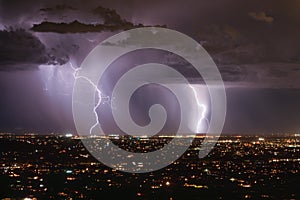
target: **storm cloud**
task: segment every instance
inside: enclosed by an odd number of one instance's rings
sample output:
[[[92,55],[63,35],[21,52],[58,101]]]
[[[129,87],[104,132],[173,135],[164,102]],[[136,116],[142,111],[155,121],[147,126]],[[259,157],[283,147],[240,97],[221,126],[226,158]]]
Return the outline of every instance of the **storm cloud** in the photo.
[[[24,1],[8,0],[0,0],[0,62],[1,90],[5,98],[0,101],[0,128],[5,126],[9,130],[19,127],[42,129],[48,127],[63,131],[73,129],[65,124],[72,124],[71,100],[72,86],[74,79],[70,65],[78,67],[89,52],[99,43],[114,34],[127,29],[151,25],[163,25],[186,34],[199,42],[208,52],[218,66],[228,91],[228,114],[225,132],[253,131],[298,130],[299,109],[300,69],[300,12],[300,2],[295,0],[284,1],[280,0],[264,1],[259,0],[243,1],[238,0],[214,1],[190,0],[158,0],[146,1],[130,0],[126,1],[120,0],[107,1],[103,0],[64,0],[42,1],[28,0]],[[170,65],[176,69],[183,69],[183,74],[192,79],[200,79],[188,62],[161,54],[157,61]],[[135,56],[125,61],[134,64],[143,61],[153,62],[152,58],[147,60],[145,54],[141,56]],[[124,67],[124,62],[115,67],[115,71],[122,71]],[[114,77],[108,77],[107,83]],[[28,116],[31,111],[34,115]],[[34,110],[39,103],[38,109]],[[40,124],[39,119],[43,119]]]
[[[62,5],[57,5],[53,7],[39,9],[45,13],[43,14],[48,14],[53,15],[53,13],[57,14],[59,13],[63,13],[59,19],[66,21],[66,17],[68,12],[72,12],[77,14],[77,19],[71,22],[55,22],[58,20],[50,21],[44,21],[38,24],[33,24],[32,30],[36,32],[45,32],[68,33],[82,33],[93,32],[114,31],[131,29],[132,28],[142,27],[145,25],[139,24],[136,25],[128,21],[120,16],[116,11],[116,10],[99,6],[96,8],[90,10],[86,9],[80,9],[69,6],[64,4]],[[86,16],[89,16],[89,23],[84,23],[80,21],[88,21]],[[80,19],[80,15],[84,16],[83,19]]]
[[[70,53],[75,53],[79,47],[75,45],[67,45],[63,47],[59,44],[52,48],[48,48],[38,37],[27,31],[23,29],[16,29],[10,28],[7,30],[0,31],[0,43],[1,47],[0,56],[0,70],[8,71],[19,70],[31,70],[38,69],[38,65],[62,65],[68,62]]]
[[[45,64],[50,61],[49,57],[47,55],[47,51],[45,45],[36,37],[30,33],[22,29],[18,29],[14,30],[8,30],[0,31],[0,44],[1,48],[0,55],[0,70],[24,69],[32,69],[36,68],[39,64]]]

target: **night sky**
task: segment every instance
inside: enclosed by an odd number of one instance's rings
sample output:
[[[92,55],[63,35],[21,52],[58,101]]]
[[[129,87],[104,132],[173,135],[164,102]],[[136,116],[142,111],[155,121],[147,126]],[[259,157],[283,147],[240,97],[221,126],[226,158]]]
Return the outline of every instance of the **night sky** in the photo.
[[[276,133],[295,132],[299,131],[300,106],[300,0],[281,0],[266,1],[256,0],[246,1],[236,0],[216,1],[192,0],[163,0],[143,1],[139,0],[81,1],[76,0],[64,1],[60,0],[44,1],[12,1],[0,0],[0,132],[36,132],[40,133],[63,132],[75,132],[71,109],[72,91],[74,80],[72,66],[78,67],[86,56],[99,42],[121,31],[132,28],[146,26],[162,26],[179,31],[197,40],[210,54],[219,68],[226,86],[227,98],[227,115],[223,133]],[[147,60],[146,56],[138,56],[140,60],[132,62],[135,56],[127,58],[128,63],[137,62],[142,63]],[[188,76],[193,77],[193,73],[187,73]],[[115,64],[121,69],[122,64]]]

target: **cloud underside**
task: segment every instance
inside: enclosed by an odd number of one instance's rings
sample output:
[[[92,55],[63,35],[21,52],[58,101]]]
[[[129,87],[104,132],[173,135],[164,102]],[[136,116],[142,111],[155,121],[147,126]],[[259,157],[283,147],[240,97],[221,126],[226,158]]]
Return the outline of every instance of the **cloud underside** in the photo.
[[[0,43],[1,47],[0,56],[0,70],[4,71],[25,70],[31,70],[38,69],[38,66],[43,65],[63,65],[69,61],[69,54],[73,53],[77,51],[79,47],[73,44],[62,47],[58,45],[54,48],[49,48],[41,42],[39,38],[31,33],[23,29],[12,29],[0,31]]]
[[[37,32],[44,32],[67,33],[81,33],[96,32],[111,31],[126,30],[139,27],[144,27],[144,25],[140,23],[141,24],[135,24],[123,18],[113,9],[106,8],[101,6],[96,7],[95,9],[87,10],[81,10],[64,4],[62,5],[58,5],[54,7],[39,9],[50,16],[54,14],[61,15],[61,12],[73,12],[75,11],[78,16],[83,16],[80,18],[85,18],[88,16],[95,23],[83,23],[80,19],[74,20],[70,23],[62,22],[58,22],[44,21],[38,24],[34,24],[31,30]]]
[[[95,32],[112,31],[125,30],[133,28],[142,27],[144,26],[142,24],[136,25],[133,24],[129,22],[125,22],[121,24],[116,25],[96,24],[86,24],[76,21],[71,22],[73,23],[61,23],[47,22],[43,22],[40,24],[34,24],[31,30],[37,32],[45,32],[66,33],[82,33]]]
[[[37,32],[44,32],[67,33],[79,33],[98,32],[109,31],[126,30],[132,28],[138,27],[142,27],[142,24],[136,25],[122,18],[115,10],[99,6],[96,8],[89,11],[84,11],[64,4],[62,5],[58,5],[54,7],[39,9],[46,14],[51,15],[55,14],[60,15],[60,12],[66,11],[69,12],[75,10],[79,16],[85,12],[85,14],[91,16],[89,17],[97,21],[96,25],[95,23],[91,24],[80,22],[80,20],[75,20],[69,23],[63,22],[54,22],[44,21],[38,24],[34,24],[31,30]]]
[[[46,15],[49,16],[54,16],[55,21],[60,20],[59,13],[65,13],[76,12],[75,14],[80,18],[87,20],[85,16],[91,13],[91,17],[102,23],[94,24],[90,24],[79,22],[77,19],[70,23],[62,22],[54,22],[42,21],[41,23],[35,24],[29,30],[25,28],[21,28],[13,26],[9,26],[6,30],[0,30],[0,42],[1,46],[0,57],[0,70],[4,71],[25,70],[29,70],[38,69],[38,65],[62,65],[68,62],[71,56],[76,56],[76,53],[80,48],[74,39],[69,39],[69,41],[64,42],[65,39],[57,44],[43,43],[35,33],[36,32],[45,32],[43,33],[51,32],[64,34],[71,33],[91,33],[89,32],[98,33],[110,31],[112,32],[144,26],[141,24],[134,25],[134,24],[122,18],[115,10],[106,8],[100,6],[92,10],[81,10],[77,8],[63,4],[64,5],[57,5],[53,7],[40,8],[37,18],[41,18]]]
[[[17,29],[19,30],[0,31],[0,42],[1,46],[0,57],[0,70],[6,70],[35,69],[38,65],[46,63],[50,60],[49,59],[46,54],[46,48],[44,44],[36,37],[22,29]]]

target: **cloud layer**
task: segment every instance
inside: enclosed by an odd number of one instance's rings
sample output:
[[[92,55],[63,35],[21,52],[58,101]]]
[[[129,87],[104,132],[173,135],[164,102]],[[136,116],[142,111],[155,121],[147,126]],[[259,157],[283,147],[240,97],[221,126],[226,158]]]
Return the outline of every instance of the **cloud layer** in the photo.
[[[111,35],[106,32],[114,33],[119,31],[142,26],[148,22],[158,22],[158,24],[167,24],[169,28],[178,30],[191,36],[204,46],[217,64],[226,82],[239,84],[246,81],[250,85],[265,86],[265,82],[278,87],[278,82],[282,83],[282,87],[300,87],[298,80],[290,75],[298,73],[297,69],[300,62],[300,42],[299,38],[300,32],[300,16],[298,11],[300,7],[299,1],[284,1],[277,0],[270,2],[262,2],[258,0],[243,2],[236,0],[229,0],[225,2],[205,2],[193,0],[187,2],[182,0],[176,1],[167,0],[162,2],[156,0],[149,2],[145,2],[130,0],[125,4],[121,1],[117,0],[101,2],[93,1],[86,2],[79,0],[70,1],[66,0],[62,1],[35,2],[30,0],[26,2],[0,1],[0,20],[2,27],[13,26],[14,28],[21,27],[26,30],[27,34],[31,34],[36,43],[28,51],[13,45],[8,49],[8,41],[1,41],[4,45],[4,49],[1,55],[1,68],[9,69],[8,65],[14,63],[18,64],[19,68],[30,69],[31,67],[22,68],[23,65],[53,64],[57,65],[67,63],[71,57],[78,59],[78,64],[97,43]],[[13,61],[14,48],[19,56]],[[19,43],[20,47],[28,44]],[[37,55],[33,58],[27,55]],[[11,69],[17,69],[15,64]],[[102,32],[102,36],[96,34]],[[3,33],[0,40],[4,38]],[[31,63],[27,60],[31,58]],[[190,77],[194,77],[192,72]],[[261,81],[257,81],[259,76]]]
[[[0,31],[0,42],[1,46],[0,57],[0,70],[26,69],[32,69],[38,66],[38,65],[47,63],[49,60],[46,49],[45,45],[36,37],[23,29],[18,29],[14,30],[8,30]],[[24,69],[24,64],[26,66]]]
[[[4,30],[0,31],[0,42],[2,49],[0,52],[0,70],[10,71],[17,70],[25,70],[38,69],[38,65],[62,65],[68,62],[71,57],[81,57],[89,52],[84,49],[86,48],[90,50],[95,44],[85,45],[80,45],[87,37],[94,38],[90,40],[92,41],[99,38],[99,33],[106,32],[114,32],[128,29],[136,27],[142,27],[142,24],[135,25],[123,18],[113,9],[106,8],[99,6],[95,8],[83,7],[78,7],[72,4],[60,4],[46,5],[50,2],[44,4],[31,2],[32,7],[29,9],[33,11],[31,13],[21,9],[22,5],[24,8],[28,5],[23,2],[12,2],[0,1],[0,8],[2,12],[0,15],[0,22],[3,22]],[[12,13],[16,13],[14,21],[9,17]],[[65,35],[59,36],[54,35],[50,33],[59,33]],[[94,35],[83,35],[87,33],[94,33]],[[81,35],[71,35],[75,33]],[[80,55],[76,53],[80,50]],[[11,11],[8,14],[7,9]],[[37,33],[43,33],[42,35]]]

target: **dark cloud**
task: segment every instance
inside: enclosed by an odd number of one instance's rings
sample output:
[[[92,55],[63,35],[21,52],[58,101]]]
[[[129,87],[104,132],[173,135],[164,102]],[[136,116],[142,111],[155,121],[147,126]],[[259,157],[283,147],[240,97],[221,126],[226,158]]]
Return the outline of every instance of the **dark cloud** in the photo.
[[[9,70],[23,68],[23,67],[32,69],[41,64],[47,63],[48,59],[45,45],[36,37],[22,29],[18,29],[14,30],[8,30],[0,31],[0,42],[1,46],[0,57],[0,70]]]
[[[132,28],[139,27],[143,27],[143,25],[133,25],[132,23],[128,22],[123,22],[120,24],[109,25],[105,24],[85,24],[76,20],[70,23],[61,23],[47,22],[43,22],[40,24],[34,24],[31,30],[37,32],[45,32],[66,33],[81,33],[96,32],[111,31],[126,30]]]
[[[296,26],[286,27],[281,27],[287,25],[283,24],[276,24],[275,21],[272,25],[260,23],[256,24],[254,20],[254,24],[246,24],[249,26],[223,25],[211,25],[200,29],[198,36],[203,45],[214,58],[217,63],[221,64],[243,64],[269,62],[299,62],[300,58],[299,54],[300,50],[300,42],[297,38],[300,33],[300,29]]]
[[[295,1],[272,1],[272,3],[268,1],[264,2],[254,0],[254,1],[245,2],[231,1],[237,4],[229,4],[219,15],[215,11],[211,14],[202,14],[201,19],[209,19],[199,24],[196,37],[207,50],[217,64],[225,80],[230,83],[236,81],[235,85],[239,86],[244,82],[246,87],[252,87],[256,85],[257,87],[286,88],[300,88],[300,83],[294,74],[297,72],[292,68],[300,64],[300,41],[298,38],[300,34],[300,15],[295,10],[300,8],[299,2]],[[231,73],[228,75],[228,65],[232,71],[240,71],[241,67],[245,69],[235,75]]]
[[[0,43],[1,47],[0,56],[0,70],[4,70],[8,71],[13,70],[28,70],[37,69],[39,65],[44,64],[60,65],[64,64],[69,61],[69,56],[61,46],[57,46],[54,48],[49,49],[41,42],[39,38],[35,36],[31,33],[23,29],[13,29],[11,28],[7,30],[0,31]],[[69,52],[75,52],[79,47],[72,45],[68,49]]]
[[[107,8],[101,7],[103,6],[99,6],[93,10],[93,14],[97,15],[104,20],[104,24],[109,25],[118,25],[131,23],[126,20],[121,18],[121,17],[115,10]]]
[[[272,23],[274,20],[274,18],[270,16],[268,16],[265,12],[261,11],[262,12],[250,12],[248,13],[249,17],[253,18],[255,20],[267,23]]]
[[[170,28],[174,28],[194,37],[207,49],[220,68],[227,66],[233,66],[240,67],[243,65],[252,66],[256,65],[266,70],[268,69],[262,63],[300,63],[300,40],[298,40],[300,33],[299,25],[300,21],[299,9],[300,5],[298,1],[284,1],[276,0],[271,2],[267,1],[263,2],[256,0],[245,2],[241,2],[237,0],[229,0],[225,2],[215,1],[217,2],[186,1],[180,0],[175,3],[171,0],[167,0],[158,4],[158,0],[147,2],[143,2],[131,0],[125,5],[117,0],[100,2],[91,0],[87,4],[80,0],[71,1],[31,2],[1,1],[1,21],[6,22],[27,20],[35,23],[31,30],[39,32],[74,33],[82,33],[108,31],[122,30],[136,27],[130,21],[135,22],[138,18],[142,23],[153,21],[168,24]],[[55,55],[55,50],[51,52]],[[247,69],[245,73],[250,73]],[[155,9],[155,15],[152,13]],[[40,12],[33,12],[35,10]],[[230,80],[235,78],[231,77]]]
[[[44,21],[38,24],[34,24],[31,30],[38,32],[44,32],[67,33],[86,33],[91,32],[114,31],[125,30],[140,27],[144,27],[144,25],[140,23],[136,25],[123,18],[118,14],[116,10],[99,6],[94,9],[88,10],[90,9],[79,9],[65,5],[57,5],[53,7],[39,9],[47,13],[58,12],[62,12],[65,16],[69,11],[73,12],[75,10],[77,15],[77,19],[70,22],[62,22]],[[62,17],[59,17],[60,20],[66,18],[66,17],[59,15]],[[85,23],[82,21],[90,21],[90,23]],[[87,16],[89,16],[90,20],[86,20]]]
[[[50,61],[49,59],[48,64],[57,65],[62,65],[68,62],[70,58],[70,55],[72,55],[76,53],[79,49],[80,48],[78,45],[70,43],[63,42],[61,43],[54,46],[55,47],[48,48],[48,56],[50,57]]]
[[[242,44],[240,32],[235,28],[231,26],[227,25],[219,25],[213,24],[211,25],[204,26],[200,28],[199,28],[197,37],[200,42],[205,48],[208,51],[213,54],[215,53],[222,52],[229,49],[232,49]]]
[[[76,10],[78,9],[71,6],[64,4],[61,5],[57,5],[53,7],[43,8],[40,9],[40,11],[47,12],[52,12],[61,11],[72,10]]]

